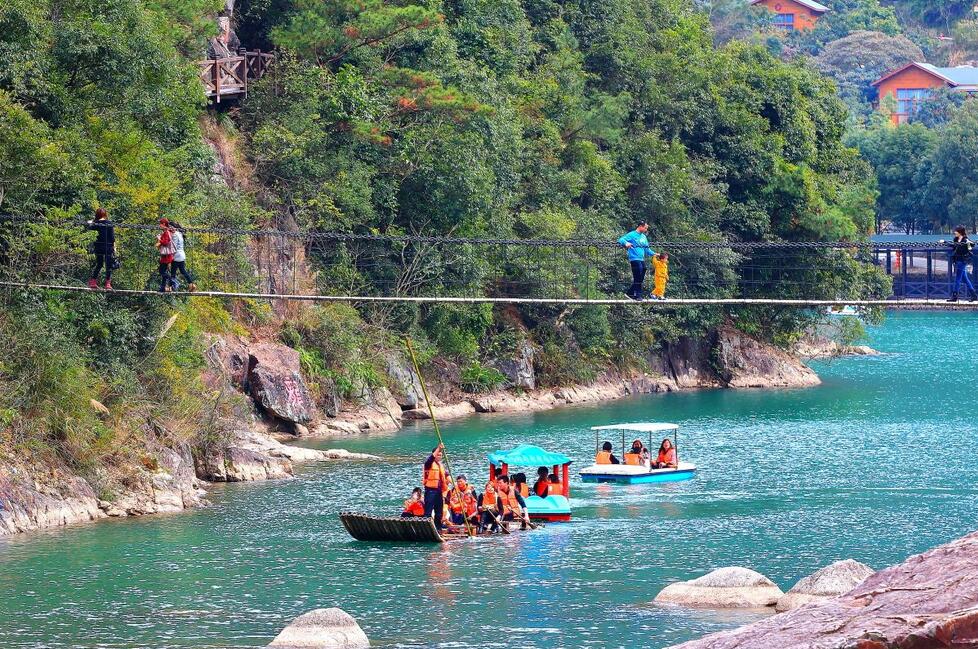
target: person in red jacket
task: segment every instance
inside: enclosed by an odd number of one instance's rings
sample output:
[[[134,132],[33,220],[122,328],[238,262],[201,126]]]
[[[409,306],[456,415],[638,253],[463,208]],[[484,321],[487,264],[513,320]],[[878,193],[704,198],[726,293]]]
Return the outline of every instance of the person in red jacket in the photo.
[[[168,219],[162,218],[159,222],[161,231],[157,238],[156,245],[159,255],[159,273],[161,280],[159,292],[171,292],[169,269],[174,257],[176,250],[173,243]]]
[[[422,517],[425,515],[422,491],[421,487],[415,487],[413,490],[410,498],[404,501],[404,509],[401,514],[401,517]]]

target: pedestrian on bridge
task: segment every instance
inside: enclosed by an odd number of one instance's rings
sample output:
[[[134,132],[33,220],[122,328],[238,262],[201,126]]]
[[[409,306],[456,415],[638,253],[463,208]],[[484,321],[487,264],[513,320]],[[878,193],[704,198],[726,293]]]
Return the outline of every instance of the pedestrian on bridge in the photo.
[[[112,290],[111,276],[116,264],[115,249],[114,224],[109,220],[107,210],[101,207],[96,210],[94,220],[88,221],[86,225],[87,229],[96,231],[96,239],[90,250],[94,253],[94,265],[88,284],[89,289],[98,289],[99,275],[104,265],[105,273],[105,282],[104,286],[106,290]]]
[[[157,237],[156,246],[159,256],[159,265],[158,270],[160,277],[160,287],[159,292],[171,292],[170,278],[169,269],[174,257],[176,250],[173,243],[168,219],[162,218],[159,222],[161,231]]]
[[[621,237],[618,241],[618,245],[626,249],[628,258],[631,268],[633,282],[626,293],[631,299],[639,301],[643,300],[643,285],[647,268],[646,259],[655,253],[650,248],[646,234],[648,230],[648,223],[641,220],[634,230]]]
[[[172,290],[176,291],[178,287],[178,273],[183,277],[187,284],[187,289],[192,292],[196,290],[196,286],[192,274],[187,270],[186,265],[185,238],[183,226],[179,223],[171,220],[169,224],[169,229],[173,245],[175,252],[169,269],[170,279],[170,283]]]
[[[961,283],[964,282],[969,292],[969,301],[978,301],[978,296],[968,271],[968,267],[972,263],[974,255],[974,243],[968,238],[967,229],[963,226],[959,226],[954,229],[954,240],[948,244],[942,240],[942,244],[949,245],[951,249],[951,259],[955,275],[953,290],[948,302],[957,302]]]

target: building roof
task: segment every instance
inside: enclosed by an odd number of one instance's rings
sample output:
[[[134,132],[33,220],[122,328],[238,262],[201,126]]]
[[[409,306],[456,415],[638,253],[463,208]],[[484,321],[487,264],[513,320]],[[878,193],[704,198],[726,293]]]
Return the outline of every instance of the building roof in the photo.
[[[508,451],[497,451],[489,455],[489,462],[495,466],[499,466],[503,464],[519,466],[550,466],[568,464],[572,461],[568,456],[558,453],[548,452],[537,446],[522,444]]]
[[[826,6],[812,0],[791,0],[794,2],[804,6],[814,12],[823,13],[830,11],[829,7]],[[751,5],[757,4],[764,0],[751,0]]]
[[[969,87],[978,86],[978,67],[971,66],[939,67],[924,62],[912,62],[886,74],[872,83],[874,87],[910,68],[916,68],[924,71],[944,81],[953,87],[967,86]]]

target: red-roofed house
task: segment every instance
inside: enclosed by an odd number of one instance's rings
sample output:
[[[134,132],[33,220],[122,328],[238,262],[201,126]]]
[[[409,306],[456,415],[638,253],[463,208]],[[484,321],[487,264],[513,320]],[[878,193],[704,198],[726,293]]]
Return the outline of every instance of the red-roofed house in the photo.
[[[822,15],[829,11],[828,7],[812,0],[751,0],[751,4],[765,7],[774,13],[773,23],[775,27],[787,31],[805,31],[813,28]]]
[[[936,89],[949,88],[970,94],[978,93],[978,68],[972,66],[938,67],[925,63],[913,62],[888,73],[876,81],[872,85],[877,88],[880,105],[885,97],[892,96],[896,101],[896,109],[892,116],[893,124],[903,124],[923,101],[927,99]]]

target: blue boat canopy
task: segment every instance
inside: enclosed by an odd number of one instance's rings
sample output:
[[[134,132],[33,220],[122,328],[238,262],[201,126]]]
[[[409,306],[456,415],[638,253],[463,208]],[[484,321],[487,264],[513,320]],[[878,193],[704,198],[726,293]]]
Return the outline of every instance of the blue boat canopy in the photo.
[[[489,460],[491,464],[498,467],[503,464],[515,466],[550,466],[567,464],[572,462],[571,458],[563,454],[549,452],[537,446],[524,444],[507,451],[497,451],[489,455]]]

